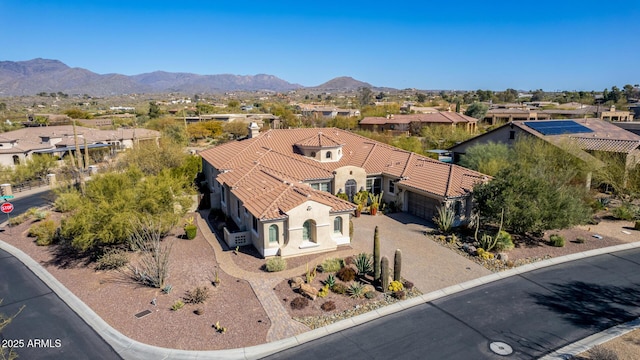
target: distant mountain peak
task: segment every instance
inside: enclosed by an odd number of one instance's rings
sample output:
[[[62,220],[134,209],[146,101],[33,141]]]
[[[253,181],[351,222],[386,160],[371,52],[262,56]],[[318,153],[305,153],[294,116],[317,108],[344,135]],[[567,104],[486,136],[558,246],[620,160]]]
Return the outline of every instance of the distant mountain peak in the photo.
[[[356,90],[362,87],[373,87],[371,84],[357,80],[351,77],[347,76],[340,76],[342,77],[337,77],[313,88],[315,89],[328,90]]]

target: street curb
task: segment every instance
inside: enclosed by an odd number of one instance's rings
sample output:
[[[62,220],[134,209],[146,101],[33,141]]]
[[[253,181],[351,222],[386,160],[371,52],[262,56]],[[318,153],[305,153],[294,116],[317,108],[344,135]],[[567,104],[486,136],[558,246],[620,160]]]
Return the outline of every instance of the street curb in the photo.
[[[406,300],[353,317],[289,338],[265,344],[242,348],[221,350],[199,351],[178,350],[149,345],[130,339],[109,325],[90,308],[39,264],[22,251],[0,240],[0,248],[16,257],[48,286],[75,312],[105,340],[123,359],[167,359],[190,360],[211,358],[220,359],[258,359],[370,321],[378,318],[433,301],[443,297],[509,277],[579,259],[631,249],[640,248],[640,242],[630,243],[573,254],[545,260],[478,278],[422,295],[416,298]],[[559,354],[561,350],[566,354],[570,351],[582,352],[593,346],[606,341],[604,337],[599,337],[595,334],[576,343],[554,352]],[[624,334],[610,329],[602,333],[610,334],[610,339]]]

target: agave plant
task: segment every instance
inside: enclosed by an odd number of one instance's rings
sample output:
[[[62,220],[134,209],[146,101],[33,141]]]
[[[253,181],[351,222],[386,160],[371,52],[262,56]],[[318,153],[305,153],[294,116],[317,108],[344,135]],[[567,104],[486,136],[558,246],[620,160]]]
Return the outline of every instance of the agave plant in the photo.
[[[329,288],[333,287],[335,285],[336,281],[334,274],[329,274],[327,278],[324,282],[324,284],[329,286]]]
[[[351,284],[347,290],[347,292],[351,298],[362,298],[364,295],[364,287],[363,283],[355,282]]]
[[[372,271],[372,267],[371,254],[361,253],[356,256],[355,261],[355,265],[358,270],[358,275],[363,276],[371,272]]]

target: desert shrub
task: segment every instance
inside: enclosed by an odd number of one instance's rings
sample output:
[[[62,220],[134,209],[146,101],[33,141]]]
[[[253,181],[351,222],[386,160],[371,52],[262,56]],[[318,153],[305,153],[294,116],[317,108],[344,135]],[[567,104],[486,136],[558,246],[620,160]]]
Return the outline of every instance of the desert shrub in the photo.
[[[326,301],[321,305],[321,309],[324,311],[331,311],[336,309],[336,306],[334,302],[332,301]]]
[[[108,250],[99,257],[96,262],[95,270],[113,270],[118,269],[128,264],[129,260],[126,252],[120,249],[113,248]]]
[[[500,231],[497,235],[497,240],[495,246],[496,251],[506,251],[511,250],[514,248],[514,244],[511,236],[508,232],[504,231]]]
[[[634,227],[635,230],[640,230],[640,221],[636,221]]]
[[[347,288],[344,284],[340,283],[336,283],[331,287],[331,291],[332,291],[337,294],[344,294],[347,292]]]
[[[370,300],[375,298],[376,297],[376,293],[373,291],[369,291],[364,294],[364,296],[365,298]]]
[[[628,220],[633,220],[636,216],[637,210],[634,206],[627,202],[626,202],[617,207],[612,210],[612,215],[618,219],[625,220],[630,221]]]
[[[618,360],[619,358],[617,354],[612,350],[599,345],[597,345],[587,351],[588,356],[589,354],[589,359],[594,360]]]
[[[53,244],[56,235],[57,225],[53,220],[46,220],[32,225],[29,230],[28,236],[32,237],[36,237],[36,244],[40,246],[45,246]]]
[[[494,254],[483,249],[483,248],[479,248],[478,247],[477,252],[478,257],[483,258],[481,259],[489,260],[494,258]]]
[[[185,303],[184,302],[180,300],[176,300],[172,306],[171,305],[171,310],[176,311],[177,311],[184,307]]]
[[[403,283],[405,289],[409,290],[413,289],[414,285],[414,283],[410,281],[406,280],[404,280]]]
[[[287,266],[286,262],[287,261],[279,256],[275,256],[267,260],[266,263],[265,267],[268,272],[277,272],[285,270]]]
[[[326,284],[319,290],[318,295],[321,298],[325,298],[329,293],[329,285]]]
[[[19,225],[23,223],[29,219],[29,215],[26,213],[24,213],[17,216],[11,217],[8,222],[9,226],[15,226]]]
[[[355,282],[351,284],[347,290],[348,293],[351,298],[362,298],[364,295],[364,287],[363,283]]]
[[[82,198],[79,192],[74,191],[72,192],[67,192],[59,194],[58,195],[54,203],[54,209],[59,212],[64,212],[62,213],[70,212],[79,208],[82,204]]]
[[[210,295],[208,287],[197,287],[194,289],[186,292],[185,296],[183,298],[186,303],[194,304],[198,304],[203,303],[208,299]]]
[[[372,259],[370,254],[362,253],[361,253],[356,256],[355,260],[355,264],[358,270],[358,275],[364,276],[372,271]]]
[[[189,224],[184,227],[185,232],[187,239],[192,240],[197,236],[197,226],[193,224]]]
[[[304,308],[309,305],[309,301],[307,298],[303,297],[297,297],[291,301],[290,305],[293,310],[300,310]]]
[[[565,238],[560,235],[556,234],[552,234],[550,237],[550,244],[555,247],[563,247],[565,244]]]
[[[399,281],[395,281],[394,279],[389,285],[389,289],[387,290],[394,292],[399,291],[404,289],[404,288],[403,284]]]
[[[342,268],[336,274],[339,279],[345,282],[353,281],[354,280],[356,275],[356,271],[353,269],[347,266],[346,266]]]
[[[329,286],[330,289],[336,283],[335,276],[333,274],[329,274],[324,282],[324,284]]]
[[[405,291],[401,290],[400,291],[396,291],[392,293],[392,296],[395,298],[399,300],[404,300],[406,298],[406,294]]]
[[[580,244],[585,243],[586,239],[585,241],[585,238],[581,237],[577,237],[575,240],[575,242]]]
[[[344,258],[343,263],[344,266],[350,265],[355,263],[355,260],[353,256],[348,256]]]
[[[320,267],[321,267],[322,272],[336,272],[340,270],[343,266],[343,262],[341,259],[337,258],[328,258],[330,259],[325,259],[322,263]]]

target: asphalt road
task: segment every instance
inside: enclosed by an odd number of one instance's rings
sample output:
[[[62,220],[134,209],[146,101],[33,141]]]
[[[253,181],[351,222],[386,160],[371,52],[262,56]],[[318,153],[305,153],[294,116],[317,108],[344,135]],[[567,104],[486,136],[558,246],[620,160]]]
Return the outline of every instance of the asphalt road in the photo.
[[[267,359],[474,359],[535,359],[588,336],[640,316],[640,248],[570,262],[526,273],[465,291],[354,327],[267,357]],[[513,351],[510,355],[502,356],[490,351],[491,342],[500,342],[508,345]],[[502,346],[503,351],[509,348]]]
[[[5,328],[0,336],[0,345],[13,346],[20,359],[120,359],[117,353],[89,326],[37,277],[16,258],[0,249],[0,299],[4,299],[0,307],[0,313],[6,315],[14,314],[24,305],[22,312]]]

